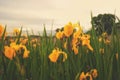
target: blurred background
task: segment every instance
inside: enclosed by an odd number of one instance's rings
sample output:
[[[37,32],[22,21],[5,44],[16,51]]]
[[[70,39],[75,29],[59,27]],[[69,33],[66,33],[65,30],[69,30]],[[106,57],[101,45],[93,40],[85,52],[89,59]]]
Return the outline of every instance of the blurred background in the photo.
[[[5,25],[7,25],[7,32],[9,32],[13,30],[13,28],[19,27],[17,28],[23,27],[24,32],[25,31],[27,30],[32,31],[36,34],[39,32],[43,31],[44,26],[43,26],[45,23],[45,26],[48,32],[51,30],[55,31],[56,28],[60,28],[62,27],[69,22],[75,23],[79,22],[81,26],[82,26],[84,31],[86,31],[90,29],[91,27],[91,22],[90,24],[91,18],[91,11],[93,14],[93,16],[97,16],[99,14],[109,13],[117,15],[119,18],[120,16],[120,4],[119,6],[120,1],[118,0],[0,0],[0,24]]]

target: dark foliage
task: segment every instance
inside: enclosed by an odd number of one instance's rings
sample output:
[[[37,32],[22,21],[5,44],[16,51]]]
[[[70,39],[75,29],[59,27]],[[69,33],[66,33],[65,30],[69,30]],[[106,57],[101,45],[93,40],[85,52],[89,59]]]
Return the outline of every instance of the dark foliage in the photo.
[[[111,14],[100,14],[97,16],[93,17],[91,23],[92,21],[92,23],[95,28],[97,35],[100,35],[104,32],[106,32],[110,35],[112,31],[112,27],[113,27],[116,20],[116,19],[115,15]]]

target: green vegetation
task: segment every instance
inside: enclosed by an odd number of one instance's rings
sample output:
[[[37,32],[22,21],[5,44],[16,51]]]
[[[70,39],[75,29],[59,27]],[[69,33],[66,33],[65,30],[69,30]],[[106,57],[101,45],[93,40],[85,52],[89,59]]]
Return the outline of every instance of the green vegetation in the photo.
[[[119,23],[114,23],[110,25],[113,29],[110,36],[108,33],[105,33],[109,30],[105,28],[106,32],[101,32],[100,31],[101,35],[97,36],[95,26],[96,26],[93,20],[92,21],[92,30],[87,33],[83,33],[83,31],[80,25],[78,24],[69,23],[64,26],[63,29],[57,30],[57,31],[54,38],[52,34],[48,36],[46,33],[46,29],[44,27],[44,31],[42,36],[36,36],[38,37],[30,36],[28,33],[26,37],[22,35],[22,29],[21,27],[21,31],[17,30],[14,30],[14,38],[12,37],[6,38],[6,31],[7,25],[6,27],[0,26],[0,80],[120,80],[120,41],[119,30],[115,28],[119,27]],[[99,26],[106,25],[107,21],[105,23],[103,19],[103,23],[100,23]],[[109,18],[108,16],[104,19]],[[118,26],[116,27],[112,27],[113,26]],[[94,19],[93,17],[90,19]],[[110,20],[112,20],[111,17]]]

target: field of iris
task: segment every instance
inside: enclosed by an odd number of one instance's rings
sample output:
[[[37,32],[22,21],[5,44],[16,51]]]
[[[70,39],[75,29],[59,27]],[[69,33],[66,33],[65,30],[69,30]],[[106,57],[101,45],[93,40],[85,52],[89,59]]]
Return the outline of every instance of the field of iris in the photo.
[[[108,35],[105,31],[102,35],[98,36],[97,36],[95,32],[94,26],[92,26],[92,30],[88,33],[84,33],[80,25],[81,24],[75,23],[75,24],[70,22],[67,24],[62,28],[61,29],[57,29],[55,36],[52,35],[52,31],[49,37],[46,33],[46,29],[44,28],[43,34],[37,37],[26,34],[27,35],[22,34],[22,30],[14,29],[12,38],[7,36],[7,32],[6,30],[7,26],[4,26],[0,25],[0,80],[120,80],[120,37],[118,32],[117,32],[115,26],[112,30],[112,35]]]

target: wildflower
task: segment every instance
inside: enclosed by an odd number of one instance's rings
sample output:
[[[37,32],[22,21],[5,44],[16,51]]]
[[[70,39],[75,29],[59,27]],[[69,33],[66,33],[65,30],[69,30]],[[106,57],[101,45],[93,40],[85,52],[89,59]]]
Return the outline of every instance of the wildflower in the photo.
[[[20,48],[21,47],[14,42],[13,41],[10,45],[11,48],[15,49],[15,51],[18,51]]]
[[[94,77],[95,79],[98,75],[98,73],[96,69],[92,69],[91,71],[86,73],[86,75],[83,71],[80,76],[80,80],[93,80]]]
[[[2,36],[4,29],[2,25],[0,25],[0,38]]]
[[[84,72],[82,72],[80,76],[80,80],[86,80],[86,76]]]
[[[80,34],[78,35],[83,34],[83,31],[79,23],[75,24],[73,24],[74,28],[76,31],[77,32]]]
[[[55,49],[56,50],[53,50],[51,54],[50,53],[49,58],[52,62],[56,62],[57,61],[60,54],[60,52],[59,51]]]
[[[73,38],[80,38],[81,34],[80,36],[81,32],[80,31],[76,31],[75,33],[74,31]]]
[[[20,31],[18,28],[15,28],[13,32],[14,35],[19,35]]]
[[[64,33],[66,37],[68,37],[72,35],[73,31],[73,27],[72,23],[70,23],[64,26]]]
[[[12,58],[16,56],[15,50],[13,48],[6,46],[5,45],[4,50],[5,48],[4,55],[11,60],[14,59]]]
[[[25,46],[21,44],[20,45],[19,44],[20,48],[24,49],[23,58],[27,58],[29,55],[30,51],[28,50],[27,50],[26,46]]]
[[[74,32],[73,37],[73,43],[76,44],[78,43],[78,41],[81,37],[83,33],[82,28],[78,25],[80,24],[74,24],[75,27],[74,28],[78,29]]]
[[[63,32],[59,30],[56,34],[56,37],[57,39],[61,39],[63,36]]]
[[[63,60],[64,62],[67,58],[67,54],[66,53],[61,51],[57,48],[56,49],[55,48],[49,56],[50,61],[53,62],[57,62],[58,58],[59,58],[60,54],[63,54],[64,58],[63,56]]]
[[[92,77],[95,78],[99,75],[98,74],[97,69],[92,69],[91,72]]]
[[[88,35],[84,35],[81,37],[82,43],[83,46],[87,46],[89,50],[93,51],[93,49],[91,45],[90,44],[90,39],[89,41],[90,36]]]
[[[93,49],[91,45],[89,44],[87,44],[88,49],[92,51],[93,51]]]
[[[19,44],[19,45],[14,42],[10,44],[10,47],[14,49],[16,51],[20,50],[19,51],[22,49],[24,49],[23,58],[27,58],[29,54],[29,52],[26,47],[27,46],[25,46],[21,44]]]
[[[93,80],[91,75],[90,72],[87,72],[86,75],[86,79],[89,80]]]

